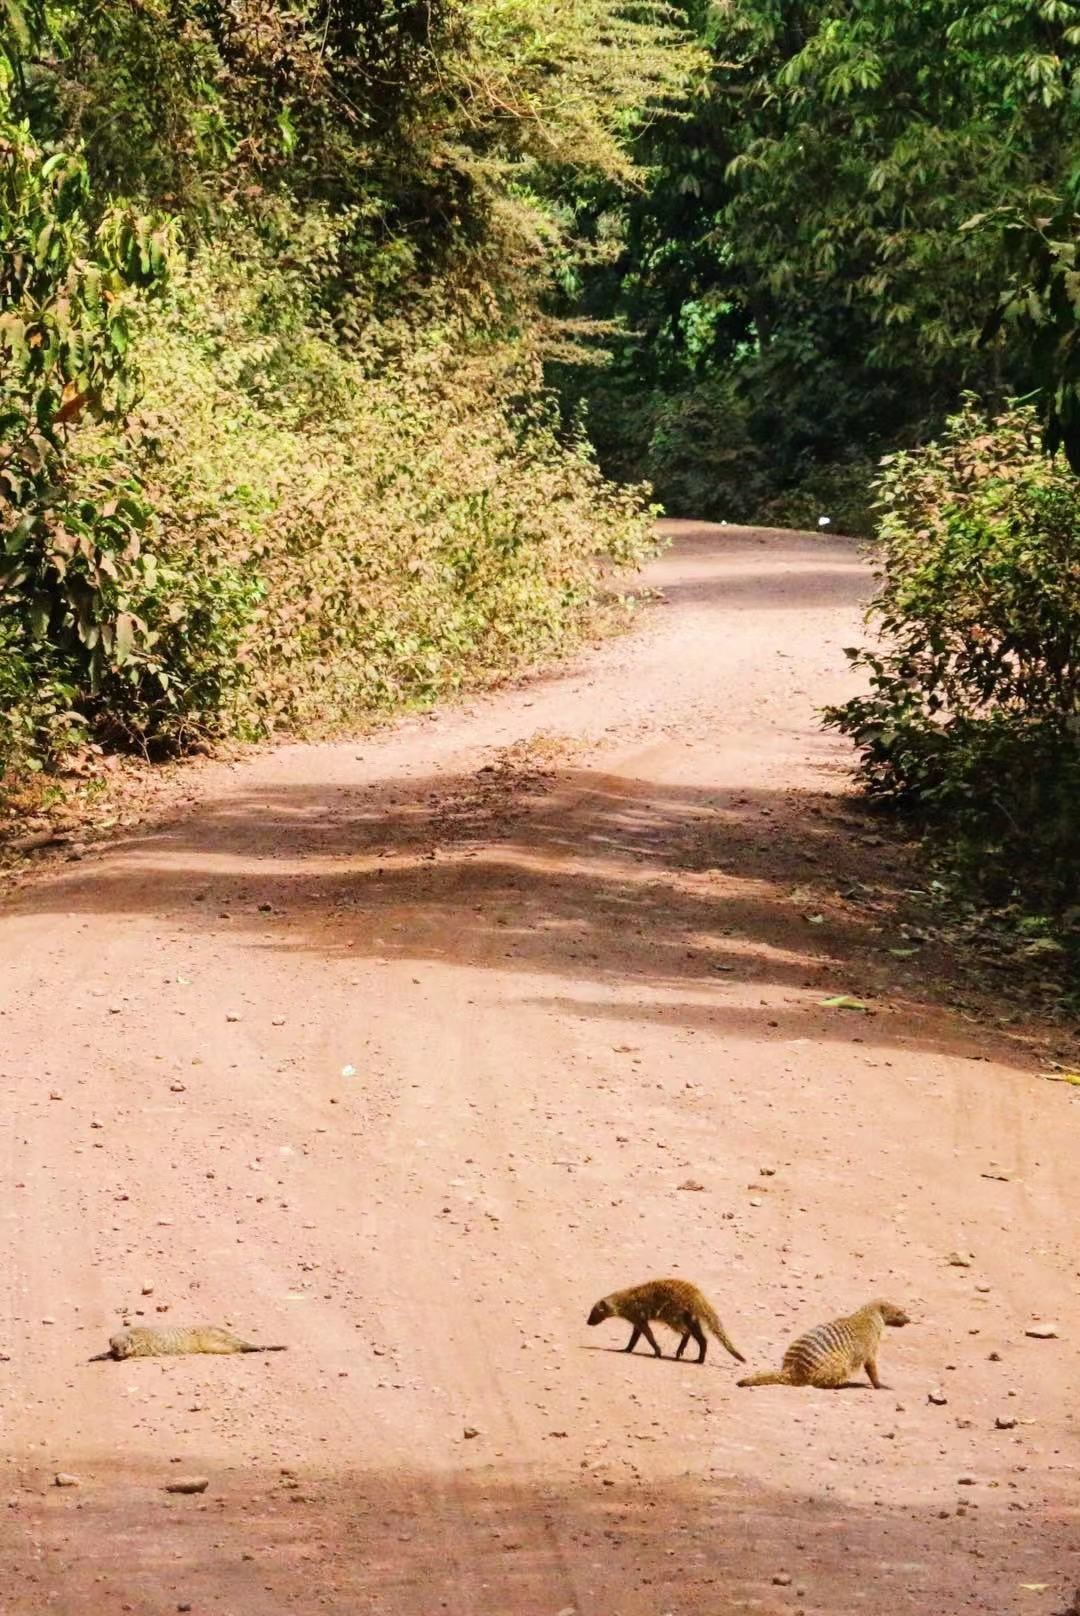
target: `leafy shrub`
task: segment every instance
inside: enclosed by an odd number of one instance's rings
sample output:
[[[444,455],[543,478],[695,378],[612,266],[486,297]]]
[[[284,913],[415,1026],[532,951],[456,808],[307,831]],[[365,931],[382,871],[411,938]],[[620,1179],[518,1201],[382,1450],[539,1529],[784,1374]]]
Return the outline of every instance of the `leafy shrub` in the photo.
[[[85,462],[130,463],[154,513],[143,552],[153,557],[153,581],[134,595],[132,607],[154,632],[154,660],[143,660],[126,693],[110,687],[109,717],[163,738],[193,731],[248,734],[343,721],[495,677],[566,647],[595,616],[598,587],[608,569],[636,565],[652,545],[650,512],[638,490],[617,490],[603,481],[583,443],[566,444],[529,352],[510,346],[454,347],[445,331],[371,327],[350,355],[320,323],[317,290],[247,229],[240,229],[175,270],[168,302],[141,331],[136,346],[146,392],[127,432],[104,428],[88,436]],[[294,221],[295,253],[314,254],[338,226],[311,213]]]
[[[753,517],[763,486],[763,458],[749,431],[746,405],[732,379],[719,375],[659,401],[645,457],[646,471],[665,509],[673,513],[708,520],[745,521]]]
[[[40,148],[25,125],[6,116],[5,76],[0,74],[0,528],[0,603],[5,631],[0,647],[0,683],[5,715],[0,731],[0,768],[14,757],[47,755],[71,735],[71,723],[59,716],[70,708],[80,682],[95,690],[126,665],[141,639],[141,621],[129,611],[122,577],[137,561],[145,513],[138,488],[120,475],[101,491],[74,487],[70,441],[77,422],[86,412],[102,421],[123,419],[135,380],[128,354],[137,299],[161,285],[166,271],[168,237],[149,220],[121,208],[96,209],[85,164],[77,154]]]
[[[818,530],[820,517],[828,517],[828,532],[859,538],[871,538],[875,524],[874,493],[877,465],[865,456],[856,456],[845,462],[805,465],[797,475],[794,485],[761,500],[755,509],[755,519],[763,525],[808,530]]]
[[[39,771],[43,759],[59,755],[73,748],[84,735],[83,719],[70,707],[75,698],[74,684],[65,680],[65,670],[54,661],[34,655],[17,621],[0,617],[0,775],[9,770]]]
[[[828,515],[830,531],[868,538],[874,529],[873,492],[877,461],[868,443],[896,441],[884,428],[888,405],[887,390],[863,388],[858,398],[832,366],[816,381],[814,397],[804,382],[793,388],[791,373],[772,355],[748,354],[696,376],[683,370],[653,381],[637,372],[632,353],[621,353],[613,364],[591,367],[574,378],[553,367],[567,401],[584,401],[584,421],[605,473],[616,478],[646,478],[668,516],[816,530],[820,516]],[[803,401],[796,409],[793,392]]]
[[[888,460],[878,485],[883,583],[872,607],[885,645],[847,653],[870,674],[871,692],[827,713],[827,721],[853,738],[861,753],[861,773],[870,792],[911,805],[937,826],[956,864],[994,902],[1022,901],[1079,921],[1080,885],[1080,486],[1067,468],[1042,456],[1034,413],[1018,407],[990,423],[970,399],[938,443]]]
[[[595,618],[598,589],[612,566],[634,565],[653,541],[641,491],[609,488],[581,440],[562,435],[533,350],[550,330],[538,307],[551,268],[573,259],[573,229],[552,193],[555,171],[570,159],[625,183],[633,171],[631,136],[650,108],[677,97],[696,58],[665,1],[591,0],[557,20],[533,0],[470,7],[457,0],[383,0],[331,14],[312,0],[291,8],[206,8],[188,0],[141,5],[0,1],[0,769],[52,762],[77,735],[157,753],[202,734],[248,734],[347,718],[495,676],[564,647]]]
[[[171,288],[132,327],[131,364],[137,364],[143,398],[128,417],[102,413],[68,445],[47,513],[9,539],[4,636],[0,645],[0,766],[54,759],[75,739],[87,738],[158,753],[206,735],[253,735],[343,722],[494,678],[563,649],[596,620],[598,591],[612,570],[637,565],[653,544],[651,514],[639,491],[605,484],[583,442],[566,443],[535,360],[522,347],[458,344],[438,328],[374,328],[350,356],[321,322],[317,281],[285,265],[257,234],[240,227],[190,260],[175,259]],[[311,213],[292,222],[296,250],[317,257],[341,226]]]

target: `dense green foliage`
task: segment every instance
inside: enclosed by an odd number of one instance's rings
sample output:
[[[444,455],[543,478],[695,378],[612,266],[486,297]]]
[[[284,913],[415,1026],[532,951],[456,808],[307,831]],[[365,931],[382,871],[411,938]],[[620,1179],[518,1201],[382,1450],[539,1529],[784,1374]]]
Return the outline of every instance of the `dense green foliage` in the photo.
[[[725,0],[691,10],[711,60],[685,114],[657,118],[647,138],[653,182],[634,198],[594,186],[582,200],[582,228],[604,251],[583,285],[589,311],[623,330],[612,365],[569,389],[586,399],[603,463],[621,475],[654,475],[659,496],[679,512],[731,518],[830,515],[836,523],[868,532],[867,481],[876,456],[933,435],[969,388],[999,408],[1008,396],[1036,392],[1055,433],[1080,430],[1075,390],[1078,373],[1075,191],[1080,173],[1080,104],[1074,68],[1080,43],[1080,4],[1072,0]]]
[[[1032,412],[1018,409],[991,423],[971,402],[948,426],[939,444],[888,459],[879,481],[881,587],[873,607],[883,641],[878,647],[849,654],[870,673],[870,693],[827,715],[860,749],[863,776],[871,792],[915,806],[935,827],[969,883],[997,907],[1013,907],[1024,917],[1057,914],[1080,954],[1080,484],[1066,465],[1045,458]]]
[[[539,368],[540,348],[560,336],[541,299],[575,255],[558,202],[558,174],[568,162],[614,186],[633,184],[632,138],[639,121],[677,95],[694,61],[663,3],[416,0],[308,1],[288,8],[255,0],[2,0],[0,46],[0,765],[40,766],[84,736],[159,750],[207,733],[258,733],[280,723],[335,719],[432,694],[557,649],[589,622],[604,569],[637,561],[651,542],[643,493],[605,487],[582,440],[561,435]]]
[[[345,355],[330,335],[317,334],[303,305],[305,282],[239,243],[220,244],[175,277],[167,311],[141,345],[146,402],[134,422],[151,436],[143,462],[155,509],[167,530],[197,537],[207,556],[230,555],[260,581],[240,651],[251,673],[239,693],[246,728],[304,724],[423,699],[556,650],[591,611],[600,561],[633,564],[647,541],[639,496],[603,483],[584,448],[565,445],[554,432],[553,406],[540,389],[536,364],[512,346],[454,353],[444,332],[408,333],[388,356],[391,331],[372,329],[365,352]],[[233,656],[219,612],[214,641]],[[194,321],[203,324],[202,340],[191,340]]]

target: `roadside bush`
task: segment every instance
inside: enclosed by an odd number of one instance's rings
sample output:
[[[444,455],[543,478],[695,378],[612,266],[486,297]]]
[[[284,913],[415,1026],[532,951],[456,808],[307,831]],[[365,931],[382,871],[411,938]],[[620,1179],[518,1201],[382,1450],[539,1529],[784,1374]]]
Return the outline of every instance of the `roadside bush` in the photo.
[[[572,380],[564,368],[552,367],[552,374],[571,406],[585,402],[584,422],[606,475],[622,480],[647,479],[665,513],[672,517],[814,530],[821,515],[828,515],[830,532],[869,538],[874,528],[873,492],[878,461],[864,450],[845,454],[837,441],[807,446],[805,433],[754,401],[761,365],[747,364],[664,387],[647,383],[623,363],[585,368]]]
[[[34,656],[17,622],[0,618],[0,777],[8,768],[33,772],[42,767],[42,760],[73,748],[83,735],[83,720],[70,706],[75,696],[74,683],[65,678],[65,670],[56,664],[42,666],[42,658]]]
[[[808,462],[797,474],[793,486],[761,500],[755,511],[755,520],[765,526],[818,530],[820,517],[829,517],[827,532],[858,538],[869,538],[873,535],[877,513],[874,507],[874,494],[878,468],[875,462],[862,455],[845,462],[817,464]]]
[[[40,147],[25,124],[6,116],[6,76],[0,72],[0,667],[0,772],[14,763],[32,767],[67,749],[82,730],[85,707],[108,701],[111,690],[128,693],[160,659],[154,627],[143,611],[153,590],[152,559],[142,548],[148,513],[140,485],[121,463],[79,463],[77,446],[88,418],[104,425],[124,421],[138,380],[130,355],[134,323],[165,282],[171,234],[128,208],[96,206],[86,164],[78,153]]]
[[[639,491],[609,488],[580,438],[562,435],[534,353],[552,330],[542,299],[579,250],[557,183],[568,163],[625,186],[634,178],[633,135],[653,108],[678,100],[698,60],[668,4],[591,0],[553,23],[545,5],[378,0],[359,7],[213,7],[182,0],[56,4],[49,0],[0,0],[0,748],[0,771],[53,764],[77,739],[161,754],[203,735],[249,735],[356,718],[498,676],[562,649],[597,619],[599,585],[651,547],[651,513]]]
[[[753,519],[763,487],[763,455],[749,432],[747,407],[733,379],[718,376],[701,382],[687,390],[659,400],[645,458],[648,475],[662,504],[671,514],[739,523]]]
[[[293,255],[283,264],[274,233],[238,224],[193,256],[174,255],[168,289],[157,278],[153,306],[122,299],[123,316],[91,336],[124,348],[111,358],[127,389],[122,406],[107,407],[102,389],[63,361],[39,377],[36,343],[25,348],[27,411],[43,419],[80,385],[98,407],[35,436],[22,419],[6,418],[13,446],[2,469],[11,507],[0,579],[0,769],[53,762],[76,741],[90,739],[158,755],[206,735],[254,736],[285,728],[336,724],[495,678],[561,650],[598,619],[598,589],[614,569],[637,566],[653,545],[651,512],[638,489],[617,489],[603,481],[583,440],[566,442],[536,362],[525,347],[463,341],[431,318],[424,328],[370,324],[347,353],[322,313],[318,263],[332,261],[341,223],[311,209],[284,219]],[[86,327],[97,306],[65,339],[78,356],[92,346]],[[59,264],[60,300],[74,271]]]
[[[86,440],[95,457],[131,464],[154,515],[145,550],[153,556],[157,593],[141,600],[158,630],[156,678],[165,672],[172,711],[145,686],[128,691],[157,735],[240,733],[339,723],[497,677],[564,648],[596,618],[598,585],[609,570],[636,566],[651,548],[651,514],[640,493],[604,484],[584,444],[561,441],[555,409],[526,350],[457,344],[432,321],[425,331],[370,326],[349,354],[322,324],[309,267],[302,277],[248,230],[239,229],[175,270],[168,302],[144,327],[136,346],[145,395],[126,432],[104,429]],[[335,227],[311,213],[294,223],[294,257],[311,261]]]
[[[1057,915],[1080,943],[1080,484],[1066,467],[1043,456],[1034,413],[1018,407],[990,423],[971,399],[935,445],[889,459],[878,484],[881,587],[871,607],[883,644],[847,653],[870,674],[871,692],[825,715],[860,748],[862,777],[871,793],[911,806],[936,827],[955,867],[989,901]]]

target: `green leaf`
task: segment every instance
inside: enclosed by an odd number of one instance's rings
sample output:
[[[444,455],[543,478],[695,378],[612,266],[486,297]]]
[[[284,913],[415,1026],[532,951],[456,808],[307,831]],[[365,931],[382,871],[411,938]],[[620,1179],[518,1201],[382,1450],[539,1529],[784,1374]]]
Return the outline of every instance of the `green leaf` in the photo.
[[[118,666],[123,666],[130,658],[135,644],[136,622],[132,615],[126,612],[122,612],[117,615],[115,622],[114,658]]]
[[[291,155],[297,146],[297,133],[288,108],[283,108],[280,112],[278,118],[278,125],[282,142],[282,148],[286,155]]]
[[[33,598],[30,609],[30,627],[33,637],[41,642],[45,637],[51,615],[52,602],[49,595],[39,592]]]
[[[51,246],[57,230],[57,222],[53,219],[49,219],[39,232],[35,242],[34,251],[36,261],[40,265],[44,265],[48,258]]]
[[[29,511],[19,518],[5,541],[5,553],[9,555],[17,555],[24,549],[39,519],[39,514],[35,511]]]
[[[20,51],[27,53],[32,49],[32,36],[25,12],[16,0],[0,0],[0,18],[6,19],[7,26],[11,31],[15,42]]]

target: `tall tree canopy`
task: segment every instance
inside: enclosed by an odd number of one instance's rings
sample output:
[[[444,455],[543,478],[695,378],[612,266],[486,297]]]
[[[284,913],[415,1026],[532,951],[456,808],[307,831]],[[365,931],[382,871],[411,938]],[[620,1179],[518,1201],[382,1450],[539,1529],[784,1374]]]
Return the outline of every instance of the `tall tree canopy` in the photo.
[[[671,401],[685,398],[691,439],[697,432],[703,382],[714,405],[726,400],[731,444],[759,475],[750,497],[797,479],[809,466],[919,438],[971,387],[993,400],[1038,389],[1053,435],[1080,461],[1080,425],[1074,396],[1076,192],[1080,170],[1080,4],[1066,0],[723,0],[690,14],[711,57],[687,116],[660,117],[644,138],[654,173],[648,190],[629,201],[605,190],[586,199],[582,228],[619,245],[585,288],[592,313],[619,322],[627,333],[614,375],[599,385],[639,402],[643,385],[653,390],[634,453],[661,470],[679,423]],[[714,453],[723,440],[718,427],[705,444]]]

